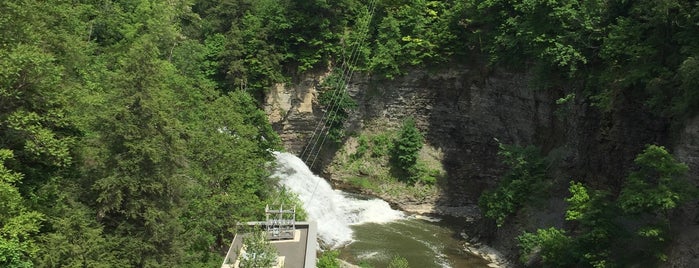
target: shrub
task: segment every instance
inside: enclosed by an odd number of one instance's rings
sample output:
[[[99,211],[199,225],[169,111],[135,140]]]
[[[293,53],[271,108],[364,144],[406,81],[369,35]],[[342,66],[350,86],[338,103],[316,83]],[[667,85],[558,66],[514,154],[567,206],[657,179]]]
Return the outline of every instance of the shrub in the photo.
[[[571,257],[572,239],[564,233],[565,231],[553,227],[546,229],[538,229],[536,233],[530,233],[526,232],[517,237],[518,243],[522,253],[520,259],[524,263],[531,261],[531,257],[538,252],[541,256],[543,265],[550,267],[570,267],[572,258]]]
[[[403,173],[405,179],[409,181],[414,179],[415,166],[418,158],[419,152],[423,145],[423,136],[417,128],[415,122],[412,118],[404,120],[398,135],[393,145],[392,156],[393,161],[400,172]]]
[[[389,152],[393,145],[393,142],[389,134],[383,133],[370,137],[371,149],[371,157],[382,157],[388,155]]]
[[[240,267],[247,268],[262,268],[273,267],[277,262],[278,252],[270,243],[266,238],[266,233],[258,229],[243,238],[243,242],[245,250],[245,253],[240,255]]]
[[[496,188],[483,193],[479,199],[479,205],[485,216],[495,220],[498,226],[502,226],[508,216],[514,213],[526,203],[536,196],[534,193],[541,193],[543,188],[547,170],[547,160],[539,152],[538,148],[531,146],[526,147],[510,146],[501,145],[499,154],[502,158],[504,163],[510,167],[509,171],[502,177]]]
[[[340,267],[340,263],[338,259],[339,253],[339,252],[335,250],[330,250],[332,251],[326,251],[322,253],[317,262],[317,268],[338,268]]]
[[[345,82],[342,78],[342,75],[336,71],[327,78],[321,86],[324,90],[320,92],[319,101],[326,109],[325,129],[327,129],[327,137],[338,144],[340,142],[345,138],[346,134],[344,129],[344,125],[348,118],[351,111],[357,108],[357,103],[349,95],[347,91]]]

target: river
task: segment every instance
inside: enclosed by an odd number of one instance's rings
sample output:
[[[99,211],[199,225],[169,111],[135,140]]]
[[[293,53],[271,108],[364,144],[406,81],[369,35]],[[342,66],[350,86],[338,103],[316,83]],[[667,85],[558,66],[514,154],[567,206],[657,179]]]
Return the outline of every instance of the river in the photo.
[[[317,222],[320,243],[324,249],[339,249],[341,259],[354,263],[364,262],[376,267],[385,267],[395,255],[406,258],[412,267],[471,267],[476,268],[487,267],[486,261],[463,251],[454,227],[455,222],[409,215],[397,210],[392,209],[388,203],[382,200],[335,190],[322,178],[313,174],[301,159],[292,154],[276,152],[277,166],[273,176],[280,178],[280,183],[299,196],[310,219]]]

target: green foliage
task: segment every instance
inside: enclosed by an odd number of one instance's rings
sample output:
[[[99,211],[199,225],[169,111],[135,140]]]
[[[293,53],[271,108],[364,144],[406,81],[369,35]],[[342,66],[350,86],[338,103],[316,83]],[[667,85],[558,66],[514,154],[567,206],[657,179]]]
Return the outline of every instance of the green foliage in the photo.
[[[371,157],[382,157],[388,155],[393,147],[393,140],[387,134],[383,133],[384,134],[379,134],[375,135],[370,138],[371,148]]]
[[[392,156],[393,160],[400,171],[406,176],[405,180],[409,182],[414,182],[413,177],[417,170],[416,166],[418,158],[419,152],[423,148],[424,139],[420,130],[416,127],[414,119],[410,118],[406,118],[403,122],[398,134],[398,137],[393,141]]]
[[[325,116],[326,120],[324,128],[327,132],[327,137],[332,141],[339,143],[346,137],[345,129],[345,124],[352,110],[356,109],[357,104],[348,93],[346,89],[346,78],[340,73],[336,72],[327,77],[323,84],[324,90],[320,93],[319,100],[320,104],[324,106],[326,110]]]
[[[545,189],[545,181],[547,177],[546,173],[548,168],[547,160],[541,156],[538,148],[531,146],[526,147],[508,146],[501,144],[499,154],[502,158],[504,163],[509,167],[509,171],[499,180],[498,185],[495,189],[484,192],[479,199],[479,205],[485,216],[494,220],[498,226],[502,226],[505,222],[506,218],[514,213],[525,204],[537,196],[537,193],[544,193],[541,189]]]
[[[422,162],[418,161],[415,166],[411,169],[409,173],[412,174],[410,180],[411,181],[419,182],[422,184],[431,186],[435,184],[440,176],[440,171],[435,169],[431,169],[428,165]]]
[[[489,50],[494,60],[506,59],[515,60],[521,60],[527,57],[537,58],[550,65],[559,67],[572,73],[576,71],[580,65],[590,62],[589,53],[600,44],[601,36],[599,32],[603,16],[600,12],[605,4],[604,1],[587,1],[583,3],[578,1],[549,1],[527,0],[511,1],[491,0],[489,1],[470,1],[469,3],[476,13],[472,15],[475,22],[472,30],[486,30],[485,27],[492,27],[498,31],[486,31],[487,36],[493,41],[486,43],[485,49]],[[477,25],[483,25],[480,29]]]
[[[585,186],[580,183],[571,182],[569,190],[572,196],[566,199],[569,205],[566,214],[566,220],[579,222],[583,230],[575,238],[576,247],[573,251],[581,262],[587,263],[591,266],[608,265],[612,265],[615,261],[610,258],[610,248],[614,239],[621,240],[624,235],[618,220],[618,210],[610,199],[610,195],[605,191],[590,191]]]
[[[528,258],[531,254],[537,251],[541,253],[542,262],[545,267],[563,267],[570,266],[573,264],[571,256],[572,240],[563,230],[555,228],[550,228],[546,229],[540,229],[535,233],[530,233],[526,232],[517,237],[518,243],[521,250],[521,256],[520,260],[524,263],[531,261]]]
[[[401,76],[403,67],[447,60],[449,56],[462,50],[464,46],[457,39],[457,33],[462,30],[455,24],[459,19],[455,1],[437,1],[415,0],[401,2],[350,0],[328,1],[305,1],[293,0],[271,1],[220,0],[209,3],[199,1],[192,7],[201,20],[192,19],[187,31],[208,37],[218,34],[225,34],[225,49],[214,56],[219,66],[214,78],[227,88],[246,89],[256,92],[262,92],[274,83],[287,81],[298,74],[323,67],[331,62],[345,70],[364,70],[376,72],[387,77]]]
[[[679,162],[661,146],[653,145],[648,145],[642,153],[637,156],[634,162],[639,169],[631,173],[628,177],[623,190],[619,198],[620,206],[625,212],[630,214],[645,213],[657,214],[655,213],[665,214],[691,198],[693,186],[684,177],[688,170],[687,165]]]
[[[394,256],[388,266],[388,268],[408,268],[410,267],[408,261],[403,257],[399,256],[395,255],[397,256]]]
[[[687,170],[686,165],[678,162],[661,146],[649,145],[636,158],[635,163],[639,168],[630,173],[620,195],[616,198],[604,190],[592,190],[578,182],[571,182],[569,189],[571,196],[565,200],[569,204],[566,214],[566,220],[575,222],[578,226],[571,235],[554,240],[564,242],[568,245],[561,250],[555,247],[546,249],[546,239],[539,239],[547,230],[539,230],[536,235],[526,233],[519,238],[525,262],[533,249],[540,249],[544,263],[553,266],[568,266],[574,264],[598,267],[630,266],[641,263],[646,264],[665,261],[664,247],[669,240],[669,215],[673,209],[686,202],[696,193],[696,188],[682,179]]]
[[[658,260],[663,261],[667,258],[663,253],[663,249],[669,239],[669,227],[670,215],[673,210],[697,196],[697,188],[685,177],[688,170],[687,165],[676,160],[663,146],[649,145],[635,158],[634,162],[638,169],[630,173],[617,201],[619,207],[629,218],[636,219],[640,224],[630,229],[635,232],[635,239],[644,246],[643,251],[647,251]]]
[[[361,189],[375,189],[377,188],[368,178],[364,177],[351,177],[347,180],[351,185],[355,186]]]
[[[243,237],[243,248],[239,251],[240,261],[240,268],[270,268],[276,266],[278,253],[277,251],[266,238],[266,233],[260,230],[256,230]]]
[[[298,196],[298,195],[290,191],[286,187],[282,187],[282,189],[280,190],[277,198],[275,198],[276,203],[270,203],[270,206],[275,207],[279,206],[280,204],[284,206],[284,209],[294,208],[296,212],[295,215],[295,219],[298,221],[303,221],[307,220],[307,213],[303,207],[303,203]]]
[[[358,145],[356,151],[353,156],[355,158],[359,158],[363,156],[368,152],[370,152],[369,156],[373,158],[378,158],[386,156],[391,152],[394,146],[393,142],[393,138],[387,133],[380,133],[375,135],[367,135],[363,134],[358,137]]]
[[[12,151],[4,149],[0,149],[0,264],[4,267],[33,267],[32,259],[38,250],[35,240],[34,235],[39,232],[40,225],[45,216],[38,212],[30,210],[24,206],[25,201],[15,185],[21,183],[22,178],[22,174],[11,171],[5,166],[5,162],[13,157]]]
[[[258,95],[275,83],[288,81],[289,77],[326,65],[332,58],[339,55],[340,38],[344,33],[344,29],[359,9],[355,1],[309,1],[287,0],[277,1],[267,0],[255,1],[231,0],[210,2],[198,1],[193,9],[203,20],[200,25],[192,24],[192,32],[200,34],[198,26],[203,30],[205,38],[219,34],[225,34],[225,49],[212,55],[219,67],[213,78],[228,89],[246,89]]]
[[[319,268],[338,268],[340,267],[340,263],[338,259],[339,253],[339,251],[333,250],[329,251],[324,251],[318,259],[316,267]]]
[[[527,65],[547,70],[540,79],[552,80],[561,79],[559,85],[567,89],[571,81],[585,81],[585,98],[588,98],[604,111],[609,111],[624,100],[619,97],[633,93],[631,98],[647,105],[658,115],[675,117],[681,123],[686,117],[697,113],[696,79],[689,79],[690,75],[695,73],[699,36],[694,28],[679,25],[696,25],[699,8],[695,3],[673,0],[650,2],[565,1],[518,0],[514,1],[491,0],[487,1],[466,1],[459,9],[464,18],[459,23],[471,34],[463,37],[487,52],[493,62],[522,66]]]
[[[357,148],[355,152],[352,156],[352,158],[357,159],[363,157],[369,149],[369,141],[366,135],[360,135],[358,138],[358,144]]]
[[[520,261],[526,263],[531,261],[531,257],[537,254],[541,256],[542,265],[549,267],[561,267],[579,265],[594,267],[605,267],[614,266],[617,256],[613,257],[612,250],[613,239],[623,240],[623,233],[618,223],[616,210],[609,199],[609,195],[603,191],[595,191],[591,193],[586,187],[579,183],[571,182],[569,189],[572,196],[566,199],[569,205],[566,215],[566,220],[579,222],[580,228],[576,231],[568,234],[563,230],[555,228],[540,229],[535,233],[524,233],[518,237],[519,245],[521,250]]]
[[[455,33],[450,24],[456,17],[453,1],[440,1],[413,0],[409,1],[395,2],[388,1],[381,3],[376,15],[377,23],[372,56],[369,61],[369,68],[389,78],[393,78],[403,74],[402,69],[407,66],[421,65],[426,63],[443,61],[454,53],[457,42]]]
[[[219,61],[228,43],[226,32],[188,37],[201,21],[191,10],[194,1],[102,1],[11,1],[0,3],[0,101],[0,147],[2,151],[0,233],[0,266],[32,267],[155,267],[179,265],[193,267],[209,266],[220,261],[219,248],[226,246],[238,221],[250,220],[260,215],[266,200],[276,190],[268,178],[267,164],[272,158],[270,150],[279,149],[279,140],[252,96],[241,91],[223,95],[219,75],[227,67]]]

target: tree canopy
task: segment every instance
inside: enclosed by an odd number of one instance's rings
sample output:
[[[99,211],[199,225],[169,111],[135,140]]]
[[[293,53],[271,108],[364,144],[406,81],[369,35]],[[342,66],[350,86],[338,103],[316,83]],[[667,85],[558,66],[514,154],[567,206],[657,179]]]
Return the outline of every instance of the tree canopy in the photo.
[[[403,75],[408,67],[423,67],[446,62],[466,62],[483,55],[491,59],[491,64],[540,68],[554,81],[584,81],[581,95],[566,86],[563,93],[594,103],[601,111],[613,110],[623,97],[634,98],[656,114],[677,122],[699,111],[699,21],[699,5],[692,1],[552,1],[530,0],[505,1],[355,0],[103,0],[0,0],[0,202],[0,267],[61,267],[65,266],[112,267],[211,266],[219,263],[221,248],[226,247],[237,223],[260,216],[264,204],[278,190],[268,177],[267,164],[281,144],[257,102],[274,83],[288,82],[307,72],[338,66],[390,79]],[[687,196],[675,179],[686,169],[665,158],[666,150],[651,146],[635,160],[639,170],[630,174],[615,207],[634,217],[659,219]],[[514,157],[507,186],[484,197],[491,206],[488,213],[501,223],[526,198],[527,181],[539,182],[543,163]],[[400,168],[417,170],[414,156],[422,144],[421,134],[409,124],[396,144]],[[584,204],[611,198],[601,193],[587,195],[576,185],[569,217],[582,223],[598,214]],[[341,95],[343,110],[331,116],[339,127],[355,104],[348,95]],[[645,237],[653,238],[663,221],[646,220]],[[564,232],[542,231],[541,236],[561,238]],[[513,202],[489,202],[504,194]],[[345,134],[337,129],[336,139]]]

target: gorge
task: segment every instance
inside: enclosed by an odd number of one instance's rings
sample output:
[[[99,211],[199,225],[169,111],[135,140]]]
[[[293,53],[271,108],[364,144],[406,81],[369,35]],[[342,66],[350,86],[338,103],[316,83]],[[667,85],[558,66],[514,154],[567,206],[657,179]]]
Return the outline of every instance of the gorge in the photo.
[[[556,179],[559,190],[571,178],[614,186],[614,181],[620,181],[632,164],[632,160],[644,144],[665,144],[674,149],[679,160],[696,167],[696,122],[688,122],[682,135],[670,139],[667,123],[631,103],[625,104],[617,111],[603,115],[583,99],[573,99],[570,103],[558,104],[553,100],[564,97],[562,91],[554,90],[532,91],[529,86],[537,80],[532,74],[524,72],[510,72],[500,69],[492,70],[475,61],[471,66],[453,66],[448,68],[414,69],[404,76],[391,80],[361,75],[349,82],[347,88],[350,96],[357,101],[358,107],[351,115],[346,125],[349,132],[355,133],[344,140],[345,145],[327,146],[321,151],[316,171],[323,174],[337,186],[382,197],[398,207],[415,213],[450,214],[468,218],[477,223],[468,224],[471,234],[505,253],[513,260],[516,255],[514,238],[520,231],[549,226],[564,226],[566,192],[562,189],[550,197],[534,211],[518,215],[515,224],[497,228],[482,221],[475,207],[482,192],[494,186],[506,169],[498,155],[498,144],[537,145],[546,154],[554,157],[552,173],[562,178]],[[397,197],[351,185],[332,162],[352,153],[361,133],[374,131],[378,128],[396,128],[404,117],[412,117],[425,136],[426,144],[436,155],[446,174],[436,193],[420,200]],[[323,107],[317,102],[318,88],[327,73],[303,76],[296,84],[278,85],[267,95],[265,108],[272,124],[290,152],[300,153],[323,114]],[[696,263],[697,257],[685,252],[697,252],[687,236],[683,235],[670,252],[675,258],[667,263]],[[690,222],[697,208],[690,204],[674,220],[679,232],[696,235],[697,226]],[[696,169],[691,169],[691,177],[696,178]]]

